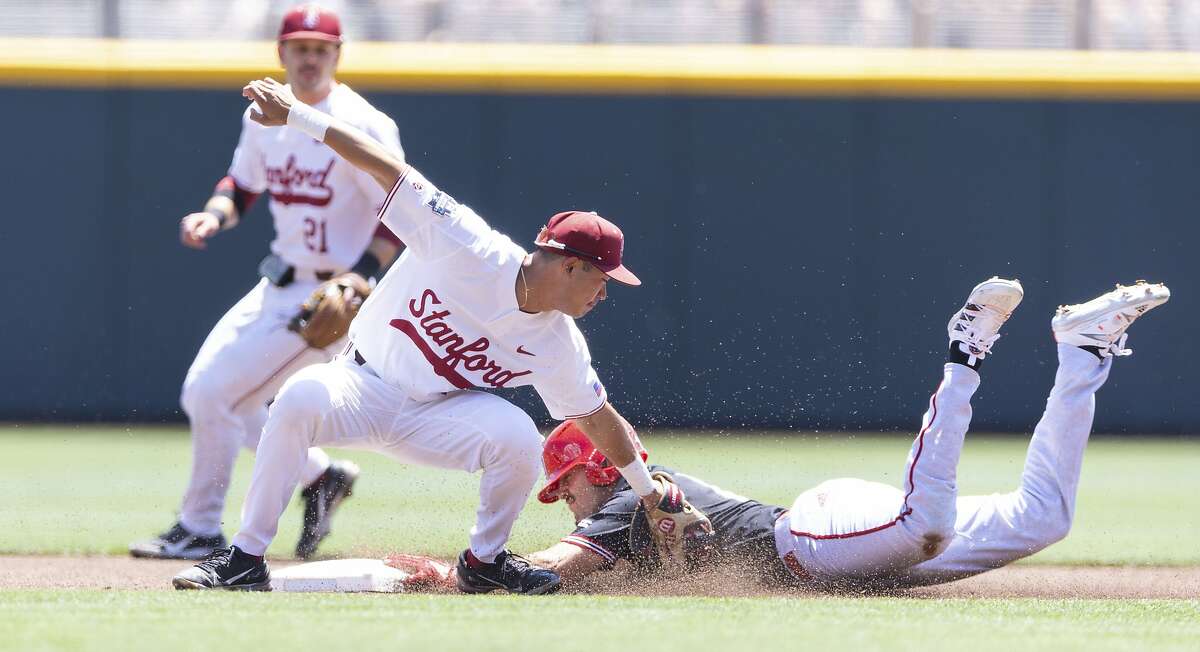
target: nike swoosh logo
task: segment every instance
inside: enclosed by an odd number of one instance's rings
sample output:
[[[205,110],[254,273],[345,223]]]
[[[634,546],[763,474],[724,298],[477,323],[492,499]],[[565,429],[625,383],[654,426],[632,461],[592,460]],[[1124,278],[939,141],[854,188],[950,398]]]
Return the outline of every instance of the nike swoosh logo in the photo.
[[[475,579],[484,581],[493,585],[500,588],[507,588],[505,584],[499,581],[493,580],[490,578],[480,575],[476,575]]]
[[[189,537],[176,542],[169,542],[163,547],[164,551],[170,554],[179,554],[187,550],[193,542],[194,537]]]
[[[223,584],[230,585],[249,574],[255,570],[255,568],[251,568],[239,574],[228,579],[223,581]]]
[[[533,357],[536,357],[536,354],[530,352],[524,349],[523,345],[519,345],[516,350],[518,354],[522,354]]]

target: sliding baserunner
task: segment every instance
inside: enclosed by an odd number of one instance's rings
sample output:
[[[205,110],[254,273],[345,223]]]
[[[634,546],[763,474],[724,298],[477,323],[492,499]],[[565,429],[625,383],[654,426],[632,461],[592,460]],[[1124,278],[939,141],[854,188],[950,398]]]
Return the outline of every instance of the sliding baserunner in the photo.
[[[1060,363],[1045,411],[1034,431],[1019,488],[1007,494],[957,497],[956,469],[972,412],[970,401],[980,383],[980,368],[1004,324],[1024,296],[1019,282],[995,278],[977,285],[949,323],[950,355],[905,465],[903,488],[853,478],[829,480],[801,494],[789,510],[732,494],[698,478],[653,465],[650,470],[669,472],[694,506],[709,516],[714,534],[699,533],[686,547],[693,552],[684,569],[721,564],[735,565],[765,581],[828,590],[873,588],[884,589],[946,582],[1004,566],[1063,539],[1071,527],[1083,456],[1094,414],[1094,395],[1107,378],[1116,356],[1125,356],[1126,328],[1143,313],[1169,300],[1169,289],[1158,283],[1123,286],[1083,304],[1061,307],[1052,322]],[[528,556],[536,563],[558,573],[567,583],[628,561],[636,573],[649,573],[661,566],[640,514],[638,497],[573,424],[560,425],[547,440],[542,451],[548,481],[538,495],[543,503],[564,502],[575,518],[577,528],[552,547]],[[454,582],[451,566],[425,557],[394,554],[392,564],[414,573],[411,582],[439,585]]]

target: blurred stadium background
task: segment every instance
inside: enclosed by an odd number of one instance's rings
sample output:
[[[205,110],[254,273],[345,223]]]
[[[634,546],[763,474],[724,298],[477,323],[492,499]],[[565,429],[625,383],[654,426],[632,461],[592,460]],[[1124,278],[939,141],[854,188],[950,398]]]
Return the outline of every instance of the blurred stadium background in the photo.
[[[322,3],[341,12],[348,36],[354,40],[403,41],[703,44],[707,43],[895,47],[1197,50],[1200,46],[1200,0],[808,0],[333,0]],[[273,39],[281,15],[295,2],[281,0],[44,0],[35,3],[8,0],[0,3],[6,17],[0,35],[156,39],[209,38],[216,34],[229,39]]]
[[[1048,322],[1055,305],[1087,299],[1118,281],[1164,280],[1175,290],[1172,303],[1133,329],[1134,358],[1122,361],[1100,400],[1097,430],[1126,433],[1196,433],[1200,403],[1194,400],[1196,242],[1200,155],[1200,0],[379,0],[325,2],[342,13],[348,36],[342,76],[396,120],[411,161],[518,241],[530,239],[547,214],[568,207],[595,209],[619,222],[631,236],[626,254],[647,283],[640,291],[616,290],[603,308],[581,323],[616,404],[643,426],[734,429],[910,430],[939,374],[946,318],[974,283],[993,274],[1020,277],[1029,292],[990,365],[975,413],[978,428],[1028,432],[1040,412],[1055,369]],[[187,365],[218,315],[251,285],[271,231],[265,203],[205,252],[186,251],[177,243],[178,218],[200,207],[227,165],[239,130],[240,84],[252,77],[279,73],[271,41],[289,1],[0,0],[0,110],[11,132],[3,165],[10,206],[0,241],[10,307],[0,317],[11,344],[0,369],[0,420],[182,422],[177,393]],[[531,392],[514,399],[545,418]]]

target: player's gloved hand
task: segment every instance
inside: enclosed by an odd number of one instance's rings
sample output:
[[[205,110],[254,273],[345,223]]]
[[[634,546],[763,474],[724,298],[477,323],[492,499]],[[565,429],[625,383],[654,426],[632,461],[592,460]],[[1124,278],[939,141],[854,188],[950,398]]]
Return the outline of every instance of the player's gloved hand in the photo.
[[[708,517],[689,503],[681,490],[669,474],[660,471],[652,473],[652,477],[658,485],[663,497],[656,506],[646,509],[645,514],[651,537],[663,566],[690,570],[707,560],[714,548],[714,529]]]
[[[187,215],[180,222],[180,239],[182,244],[190,248],[199,249],[206,249],[206,241],[221,230],[220,222],[215,215],[207,212],[200,212]]]
[[[454,566],[433,558],[419,555],[411,555],[403,553],[391,553],[384,560],[385,564],[410,574],[405,581],[405,586],[435,590],[457,591]]]
[[[300,311],[290,322],[288,328],[297,333],[313,348],[323,349],[336,342],[347,334],[349,325],[371,290],[369,283],[357,273],[345,273],[318,286],[302,305]]]

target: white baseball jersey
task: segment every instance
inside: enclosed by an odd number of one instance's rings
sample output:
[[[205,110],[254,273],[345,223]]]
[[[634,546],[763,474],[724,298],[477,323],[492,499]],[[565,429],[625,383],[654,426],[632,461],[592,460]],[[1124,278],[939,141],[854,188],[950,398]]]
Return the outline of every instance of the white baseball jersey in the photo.
[[[378,182],[342,159],[329,147],[294,129],[285,126],[268,128],[251,121],[249,106],[243,116],[243,129],[228,173],[241,188],[258,193],[268,191],[276,236],[270,245],[271,251],[300,269],[342,271],[354,266],[368,245],[377,226],[376,215],[385,195]],[[314,107],[364,131],[397,156],[403,156],[396,124],[346,85],[338,83],[327,97]]]
[[[385,224],[408,245],[405,252],[366,301],[349,329],[352,341],[379,377],[397,386],[414,399],[427,400],[446,392],[470,388],[494,388],[533,385],[553,418],[561,420],[594,414],[606,403],[606,391],[592,368],[587,344],[571,317],[555,310],[532,314],[519,310],[515,294],[516,280],[526,252],[504,235],[490,228],[472,209],[457,202],[410,167],[387,196],[379,215]]]

